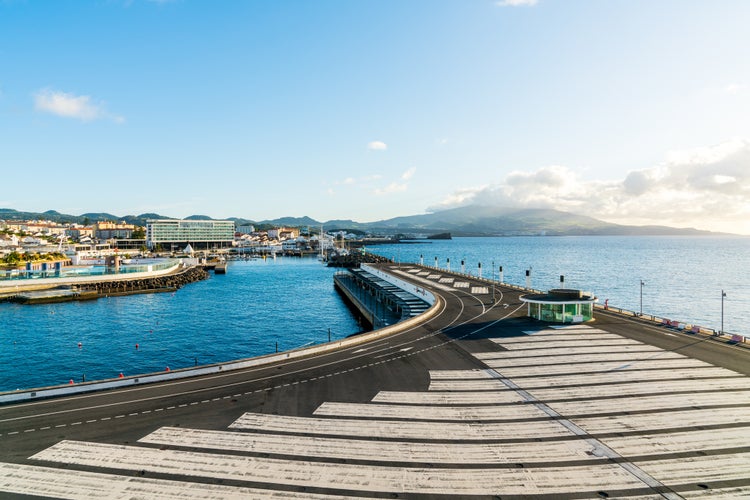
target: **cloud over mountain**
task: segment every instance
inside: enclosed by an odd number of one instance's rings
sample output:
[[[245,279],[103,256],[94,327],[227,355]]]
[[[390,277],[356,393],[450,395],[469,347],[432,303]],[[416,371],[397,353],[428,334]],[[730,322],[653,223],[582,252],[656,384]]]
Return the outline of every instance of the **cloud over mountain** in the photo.
[[[622,224],[661,224],[679,226],[690,225],[706,229],[750,234],[750,140],[733,139],[713,146],[669,153],[663,162],[653,167],[630,171],[624,179],[612,181],[591,180],[581,172],[565,166],[547,166],[534,171],[513,171],[499,184],[460,189],[453,192],[441,204],[428,208],[432,211],[474,204],[504,205],[528,208],[553,208],[575,212]]]

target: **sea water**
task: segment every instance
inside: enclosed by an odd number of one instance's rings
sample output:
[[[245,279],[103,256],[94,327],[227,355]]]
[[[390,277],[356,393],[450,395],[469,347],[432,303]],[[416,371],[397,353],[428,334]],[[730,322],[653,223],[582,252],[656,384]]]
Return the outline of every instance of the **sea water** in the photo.
[[[333,288],[334,269],[326,267],[316,259],[285,257],[230,262],[226,275],[210,275],[209,279],[187,285],[173,293],[159,293],[103,298],[97,300],[51,304],[27,305],[0,303],[0,391],[37,387],[118,377],[120,373],[126,376],[246,358],[329,341],[340,339],[360,331],[361,327]]]
[[[11,390],[109,378],[134,375],[256,356],[328,341],[329,328],[333,340],[359,332],[360,327],[333,287],[333,270],[314,259],[286,258],[230,262],[227,273],[188,285],[175,292],[104,298],[94,301],[39,305],[0,304],[0,390]],[[425,263],[460,272],[462,259],[466,272],[477,276],[481,262],[483,277],[498,279],[501,265],[505,282],[525,286],[528,269],[532,288],[543,290],[560,287],[560,275],[564,275],[564,286],[593,292],[602,304],[607,298],[610,306],[639,312],[642,293],[644,313],[718,329],[721,324],[722,289],[724,293],[724,330],[750,336],[750,238],[721,237],[536,237],[460,238],[404,244],[374,246],[367,249],[402,263]]]

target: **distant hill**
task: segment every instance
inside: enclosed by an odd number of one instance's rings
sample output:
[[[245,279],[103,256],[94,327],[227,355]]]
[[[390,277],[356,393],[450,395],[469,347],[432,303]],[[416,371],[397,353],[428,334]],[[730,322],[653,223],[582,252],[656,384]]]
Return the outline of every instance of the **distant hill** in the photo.
[[[6,209],[0,208],[0,219],[5,220],[48,220],[59,223],[75,223],[79,224],[92,223],[106,221],[112,221],[117,222],[122,221],[140,226],[145,226],[147,220],[152,219],[170,219],[172,218],[153,213],[142,214],[137,216],[133,215],[119,216],[107,213],[89,213],[78,215],[62,214],[56,211],[52,210],[40,213],[38,212],[24,212],[11,209]]]
[[[710,234],[710,232],[687,228],[676,228],[664,226],[628,226],[609,223],[591,217],[550,209],[516,209],[505,207],[474,205],[427,214],[394,218],[368,224],[372,228],[379,228],[395,230],[402,232],[409,231],[451,232],[454,236],[492,236],[515,235],[652,235],[658,234],[665,235]]]
[[[322,224],[326,230],[343,230],[381,234],[419,234],[450,233],[455,236],[563,235],[694,235],[719,234],[695,229],[652,225],[646,226],[631,226],[608,223],[591,217],[550,209],[519,209],[493,206],[474,205],[425,214],[399,217],[368,223],[361,223],[346,219],[340,219],[321,222],[307,216],[299,217],[287,217],[258,221],[242,218],[228,218],[238,225],[254,225],[260,228],[265,228],[285,226],[319,228]],[[43,213],[21,212],[11,209],[0,209],[0,219],[44,219],[62,223],[92,223],[100,221],[122,221],[144,227],[148,219],[173,219],[155,213],[121,216],[105,213],[88,213],[77,216],[59,213],[51,210]],[[196,220],[216,220],[206,215],[191,215],[185,219]]]
[[[286,217],[270,220],[265,220],[260,223],[269,225],[268,224],[277,226],[294,227],[314,226],[318,227],[322,224],[320,222],[307,216],[301,217]]]

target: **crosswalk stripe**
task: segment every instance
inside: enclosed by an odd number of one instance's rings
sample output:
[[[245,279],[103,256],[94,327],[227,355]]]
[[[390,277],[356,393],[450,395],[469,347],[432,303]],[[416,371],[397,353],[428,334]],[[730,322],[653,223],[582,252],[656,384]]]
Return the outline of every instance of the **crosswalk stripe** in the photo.
[[[331,436],[342,436],[377,439],[425,440],[460,441],[516,439],[526,436],[537,437],[542,429],[547,429],[546,422],[541,423],[525,421],[515,422],[523,418],[515,413],[516,408],[509,408],[507,413],[494,408],[489,416],[497,420],[505,419],[505,422],[488,422],[476,423],[477,417],[488,416],[465,410],[461,414],[468,422],[443,421],[439,422],[407,420],[403,421],[348,418],[333,418],[299,417],[253,413],[246,413],[229,426],[233,429],[251,431]],[[527,419],[547,417],[541,412],[533,408],[532,412],[525,411]],[[424,407],[420,407],[420,411],[424,414]],[[458,409],[452,409],[455,416]],[[329,413],[344,413],[340,412],[332,411]],[[379,407],[383,405],[368,405]]]
[[[225,451],[238,451],[250,453],[295,456],[302,458],[329,458],[390,463],[399,462],[454,464],[503,464],[523,462],[550,462],[591,459],[594,451],[592,446],[582,441],[536,442],[537,435],[527,441],[506,443],[465,443],[459,442],[445,443],[365,440],[307,436],[248,433],[163,427],[139,440],[143,443]],[[433,438],[438,439],[442,437],[440,432],[433,432]],[[550,421],[547,426],[557,426],[556,422]]]
[[[459,495],[486,495],[501,491],[509,495],[537,493],[558,494],[579,491],[596,491],[604,482],[612,489],[630,489],[639,487],[643,484],[615,464],[604,462],[594,465],[559,467],[538,467],[532,475],[529,469],[515,467],[477,468],[393,467],[278,459],[174,450],[167,450],[130,446],[73,441],[63,441],[30,457],[37,460],[91,467],[104,467],[120,470],[230,480],[374,492],[436,493]]]
[[[281,499],[342,500],[348,497],[338,495],[312,494],[307,492],[273,491],[262,489],[168,480],[62,469],[18,464],[0,463],[0,491],[24,495],[50,497],[68,500],[90,500],[96,498],[104,498],[112,500],[127,500],[135,498],[160,499],[223,500],[235,500],[239,498],[250,500],[266,500],[271,497]]]

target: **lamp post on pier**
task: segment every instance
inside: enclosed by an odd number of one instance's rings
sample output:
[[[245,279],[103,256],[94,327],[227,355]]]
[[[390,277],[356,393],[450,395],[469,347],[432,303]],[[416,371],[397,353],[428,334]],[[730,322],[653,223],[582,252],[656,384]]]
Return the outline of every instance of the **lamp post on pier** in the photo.
[[[493,259],[491,263],[492,267],[492,301],[493,305],[496,301],[495,296],[495,283],[494,272],[495,268],[494,264],[494,260]]]
[[[721,327],[720,334],[723,334],[724,330],[724,299],[726,295],[725,291],[722,288],[721,295]]]
[[[643,316],[643,288],[645,284],[645,283],[641,278],[640,283],[640,311],[639,316]]]

